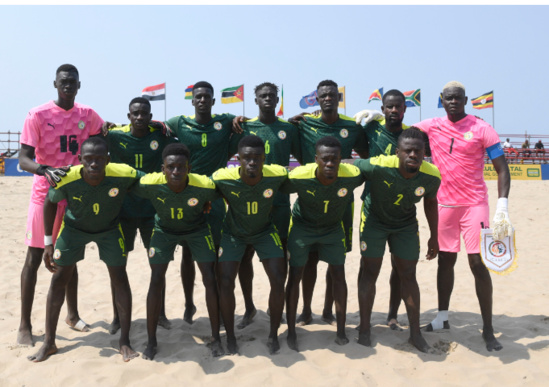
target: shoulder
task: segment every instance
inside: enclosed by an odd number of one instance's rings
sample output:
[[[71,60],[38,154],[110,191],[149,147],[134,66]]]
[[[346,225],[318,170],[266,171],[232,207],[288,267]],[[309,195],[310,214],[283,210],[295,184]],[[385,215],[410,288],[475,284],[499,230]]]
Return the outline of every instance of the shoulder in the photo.
[[[286,168],[282,166],[274,164],[270,164],[272,165],[264,165],[263,168],[263,176],[266,177],[278,177],[287,176],[288,172]]]
[[[77,165],[79,166],[75,166],[71,167],[69,171],[67,172],[66,176],[62,177],[60,183],[59,181],[56,187],[55,186],[55,190],[56,190],[72,182],[82,179],[81,172],[81,171],[83,167],[82,165]]]
[[[222,168],[218,170],[211,176],[214,181],[223,180],[236,180],[240,178],[239,172],[239,168]]]
[[[441,175],[439,170],[435,165],[425,161],[424,160],[420,167],[420,172],[421,172],[428,175],[433,176],[439,179],[441,179]]]
[[[339,119],[345,123],[350,125],[357,126],[355,119],[352,118],[342,114],[339,114]]]
[[[191,173],[188,175],[189,181],[189,185],[201,188],[211,189],[215,189],[216,187],[212,180],[207,177],[207,176]]]
[[[29,115],[35,115],[51,109],[56,105],[52,102],[54,101],[50,101],[46,103],[32,108],[29,111]]]
[[[212,120],[219,121],[232,121],[236,116],[233,115],[228,113],[222,113],[220,114],[213,114],[212,116]]]
[[[371,165],[389,168],[398,168],[399,164],[399,160],[397,156],[395,155],[388,156],[382,155],[375,157],[369,159]]]
[[[130,125],[124,125],[126,126],[119,127],[115,127],[111,129],[109,129],[109,134],[112,133],[121,134],[125,133],[129,133],[131,132]]]
[[[167,181],[164,174],[160,172],[155,172],[157,173],[151,173],[147,174],[140,179],[140,183],[143,185],[158,185],[165,184],[168,182]]]
[[[125,164],[115,163],[110,163],[105,167],[105,172],[107,177],[122,177],[135,178],[137,175],[135,169]]]
[[[353,165],[344,163],[341,163],[339,167],[338,173],[338,177],[355,177],[361,175],[359,168]]]
[[[317,164],[315,163],[310,163],[305,165],[297,167],[290,172],[289,177],[291,179],[310,179],[315,177],[315,172],[317,168]]]
[[[94,109],[87,105],[76,102],[74,103],[74,107],[82,111],[84,111],[97,114]]]

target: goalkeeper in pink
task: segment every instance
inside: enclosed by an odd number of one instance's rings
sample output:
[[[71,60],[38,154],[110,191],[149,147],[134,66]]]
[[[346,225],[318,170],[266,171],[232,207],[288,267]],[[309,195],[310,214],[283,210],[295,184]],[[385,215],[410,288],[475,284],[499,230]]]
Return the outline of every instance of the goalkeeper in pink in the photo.
[[[74,65],[64,64],[57,69],[54,84],[59,97],[55,100],[31,109],[25,121],[21,137],[21,147],[19,162],[22,169],[34,174],[25,241],[28,247],[25,263],[21,275],[21,318],[17,340],[18,345],[34,346],[32,334],[31,315],[38,270],[41,262],[45,244],[52,244],[59,230],[67,202],[59,203],[54,227],[52,235],[44,235],[43,206],[50,185],[55,186],[68,169],[68,165],[79,164],[78,157],[81,143],[91,136],[100,134],[103,121],[99,115],[90,107],[76,103],[75,98],[80,87],[78,71]],[[86,331],[90,328],[80,319],[77,308],[77,288],[78,276],[75,269],[74,274],[67,287],[66,296],[68,313],[65,322],[74,329]]]

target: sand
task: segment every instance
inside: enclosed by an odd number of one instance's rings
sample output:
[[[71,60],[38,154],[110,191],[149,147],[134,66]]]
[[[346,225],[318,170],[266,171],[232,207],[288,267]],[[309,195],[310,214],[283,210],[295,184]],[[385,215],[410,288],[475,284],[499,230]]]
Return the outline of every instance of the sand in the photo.
[[[255,257],[254,299],[259,310],[253,324],[237,332],[241,355],[212,358],[206,345],[209,329],[202,282],[198,269],[195,292],[198,311],[193,326],[183,322],[184,298],[179,277],[180,249],[167,274],[167,314],[173,324],[172,330],[158,329],[159,352],[153,362],[138,358],[126,364],[118,353],[118,335],[111,336],[107,330],[112,314],[109,282],[106,267],[99,259],[96,246],[88,246],[85,260],[80,263],[79,308],[82,318],[92,326],[88,333],[75,332],[64,325],[65,305],[62,310],[57,333],[59,352],[42,363],[31,363],[26,359],[43,343],[46,298],[51,274],[42,266],[39,270],[32,319],[36,344],[34,348],[16,346],[16,339],[20,316],[20,275],[26,251],[23,241],[31,182],[31,178],[0,177],[0,210],[2,258],[0,265],[0,344],[0,385],[5,386],[67,386],[162,385],[180,383],[195,385],[237,384],[241,386],[276,385],[428,385],[506,385],[546,385],[549,381],[549,345],[548,284],[549,260],[545,262],[542,240],[546,238],[549,210],[545,204],[549,181],[512,181],[510,215],[517,232],[519,268],[508,276],[492,275],[494,287],[494,329],[504,348],[498,352],[488,352],[480,335],[482,324],[472,276],[464,252],[460,253],[456,267],[456,281],[450,309],[451,330],[424,334],[426,339],[436,350],[437,354],[423,354],[407,343],[409,331],[393,332],[385,324],[389,293],[388,281],[390,268],[387,252],[379,279],[372,318],[374,347],[367,348],[357,344],[355,326],[359,323],[356,277],[359,262],[358,241],[354,240],[354,249],[347,257],[346,269],[349,292],[346,332],[351,342],[343,347],[334,343],[335,328],[320,321],[319,315],[323,306],[326,264],[319,264],[319,277],[313,302],[314,323],[298,330],[300,353],[290,350],[286,343],[286,326],[280,328],[281,352],[271,357],[267,351],[268,317],[267,313],[268,281],[259,262]],[[147,338],[145,301],[150,273],[145,249],[137,242],[136,250],[129,255],[128,272],[133,293],[132,345],[139,353],[144,350]],[[421,259],[418,265],[418,280],[421,291],[421,325],[427,324],[436,315],[436,261],[429,262],[424,259],[428,230],[421,205],[419,215],[422,245]],[[244,309],[241,292],[237,285],[236,323],[241,319]],[[492,215],[497,194],[496,181],[489,181]],[[407,319],[403,304],[399,311],[399,321],[407,329]],[[355,230],[358,226],[360,205],[356,199]]]

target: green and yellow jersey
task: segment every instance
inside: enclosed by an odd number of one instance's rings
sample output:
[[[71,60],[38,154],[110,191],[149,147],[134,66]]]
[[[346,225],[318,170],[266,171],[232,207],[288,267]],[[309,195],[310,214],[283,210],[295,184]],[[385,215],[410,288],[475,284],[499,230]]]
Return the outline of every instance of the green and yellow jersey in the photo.
[[[211,177],[218,189],[222,194],[229,206],[223,227],[224,232],[227,231],[237,237],[249,237],[260,233],[266,230],[272,224],[272,210],[274,198],[280,187],[287,178],[288,174],[287,170],[283,167],[278,165],[263,165],[263,176],[260,182],[253,186],[248,185],[243,182],[240,177],[240,167],[220,169]]]
[[[119,214],[127,192],[145,174],[123,164],[109,163],[105,169],[105,177],[99,185],[93,186],[85,182],[81,174],[83,165],[72,166],[66,176],[62,178],[56,187],[51,187],[48,193],[49,200],[54,203],[66,199],[68,204],[63,220],[66,225],[87,233],[97,233],[116,228],[119,223]]]
[[[399,171],[399,159],[396,155],[388,156],[383,155],[365,160],[361,159],[355,160],[354,165],[358,167],[366,180],[371,182],[370,193],[365,199],[363,209],[363,217],[373,216],[381,223],[389,226],[400,227],[416,222],[416,204],[423,198],[436,198],[441,179],[440,173],[437,167],[425,161],[421,164],[418,174],[409,179],[404,178]]]

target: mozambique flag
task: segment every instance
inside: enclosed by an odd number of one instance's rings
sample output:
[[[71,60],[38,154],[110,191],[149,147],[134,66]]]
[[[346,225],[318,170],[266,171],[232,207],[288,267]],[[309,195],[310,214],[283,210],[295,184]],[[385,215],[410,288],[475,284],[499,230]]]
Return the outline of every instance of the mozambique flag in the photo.
[[[279,116],[284,116],[284,109],[283,92],[283,88],[282,86],[281,93],[281,101],[279,110],[276,115]]]
[[[369,103],[372,101],[382,101],[383,93],[383,88],[378,88],[380,89],[376,89],[370,96],[368,100],[368,104]]]
[[[194,85],[189,85],[185,90],[185,99],[192,99],[192,92]]]
[[[409,107],[421,106],[420,89],[415,89],[417,90],[413,90],[405,92],[404,93],[406,106]]]
[[[338,88],[339,96],[339,103],[338,107],[341,108],[345,108],[346,101],[345,96],[345,86]]]
[[[474,109],[478,109],[493,108],[494,104],[493,97],[493,91],[484,94],[471,100]]]
[[[244,85],[240,85],[234,87],[226,88],[221,90],[222,95],[221,102],[224,104],[243,102],[244,98]]]

